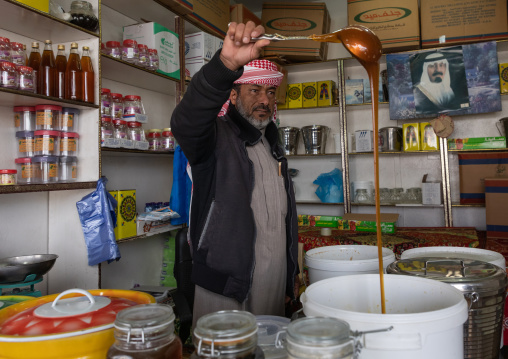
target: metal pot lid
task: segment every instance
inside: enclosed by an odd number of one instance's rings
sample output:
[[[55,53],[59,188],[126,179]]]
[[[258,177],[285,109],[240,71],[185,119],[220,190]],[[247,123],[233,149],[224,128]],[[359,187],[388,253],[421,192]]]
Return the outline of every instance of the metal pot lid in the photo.
[[[388,126],[386,127],[380,128],[379,131],[387,129],[393,129],[402,130],[402,128],[401,127],[393,126]]]
[[[316,346],[323,347],[334,346],[342,344],[350,340],[350,327],[347,322],[335,318],[313,317],[304,317],[291,322],[288,326],[287,331],[287,338],[288,342],[296,343],[300,345]]]
[[[451,284],[458,289],[465,291],[470,291],[472,290],[480,292],[495,290],[502,288],[506,288],[507,282],[506,272],[501,268],[495,265],[482,261],[467,259],[447,258],[426,256],[400,260],[392,263],[387,268],[387,273],[392,274],[398,274],[422,277],[437,280]]]

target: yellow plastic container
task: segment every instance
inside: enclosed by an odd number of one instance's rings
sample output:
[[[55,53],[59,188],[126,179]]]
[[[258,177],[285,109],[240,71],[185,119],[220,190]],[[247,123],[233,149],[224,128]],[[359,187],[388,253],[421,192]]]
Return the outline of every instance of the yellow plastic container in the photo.
[[[317,83],[318,99],[318,106],[332,106],[335,100],[336,83],[330,79],[326,81],[320,81]]]
[[[137,232],[136,220],[137,216],[136,207],[136,190],[115,190],[109,192],[117,201],[117,207],[114,209],[117,216],[117,226],[114,228],[116,240],[118,240],[138,235]]]
[[[426,122],[423,122],[418,125],[420,125],[420,129],[421,151],[433,151],[431,150],[439,151],[439,139],[435,132],[430,123]]]
[[[403,145],[404,151],[418,151],[421,149],[420,142],[420,138],[419,123],[407,123],[403,125],[403,141],[404,141]]]
[[[302,84],[303,98],[303,107],[317,107],[317,82],[308,82]]]
[[[303,104],[302,88],[302,84],[301,83],[297,83],[295,84],[288,84],[288,86],[286,102],[288,102],[288,108],[301,108]]]

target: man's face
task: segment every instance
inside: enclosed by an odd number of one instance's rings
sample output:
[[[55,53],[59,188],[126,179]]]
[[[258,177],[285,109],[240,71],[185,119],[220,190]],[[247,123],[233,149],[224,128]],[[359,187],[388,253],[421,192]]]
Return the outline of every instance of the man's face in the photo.
[[[276,87],[271,85],[244,84],[240,86],[239,92],[233,90],[230,97],[231,101],[236,107],[242,116],[244,117],[257,128],[264,128],[272,118],[276,99],[275,96]]]
[[[442,82],[447,69],[447,65],[445,61],[435,61],[437,62],[430,63],[427,68],[428,74],[430,81],[434,83],[438,83]]]

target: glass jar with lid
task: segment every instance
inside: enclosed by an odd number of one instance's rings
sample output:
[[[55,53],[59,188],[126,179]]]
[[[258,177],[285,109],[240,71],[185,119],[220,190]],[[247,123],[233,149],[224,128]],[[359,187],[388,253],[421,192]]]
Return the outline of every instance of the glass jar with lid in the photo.
[[[163,151],[174,151],[175,149],[175,140],[170,128],[164,128],[162,132],[161,142]]]
[[[18,89],[19,85],[19,76],[18,72],[17,67],[14,63],[5,61],[1,61],[0,64],[0,87],[12,89]]]
[[[148,60],[147,69],[153,71],[157,71],[159,68],[159,57],[156,49],[148,49]]]
[[[0,62],[3,61],[11,62],[12,61],[11,52],[11,44],[9,39],[5,37],[0,37]]]
[[[355,350],[354,339],[351,337],[349,324],[347,322],[334,318],[307,317],[298,319],[289,323],[287,330],[287,338],[286,348],[288,355],[288,359],[353,359]]]
[[[149,147],[149,151],[159,151],[164,150],[162,144],[161,137],[162,131],[159,129],[150,129],[148,136]]]
[[[94,13],[92,4],[87,1],[72,1],[71,6],[70,13],[73,18],[69,21],[78,26],[91,31],[96,31],[98,27],[99,22],[97,18]]]
[[[114,129],[111,117],[102,117],[101,120],[101,143],[103,144],[105,139],[113,138],[113,135]]]
[[[19,78],[19,89],[23,91],[34,92],[35,92],[35,85],[34,81],[35,79],[33,70],[31,67],[22,65],[17,65],[17,67]]]
[[[35,130],[35,107],[29,106],[16,106],[13,108],[14,114],[14,124],[16,131],[31,131]]]
[[[115,58],[120,59],[122,56],[122,51],[120,42],[116,41],[107,41],[106,44],[106,53],[111,56]]]
[[[120,139],[128,139],[128,133],[127,122],[123,120],[115,120],[113,121],[114,127],[113,138]]]
[[[148,48],[146,45],[142,44],[138,44],[139,55],[139,59],[138,60],[137,65],[143,67],[147,67],[148,65]]]
[[[128,124],[128,137],[130,140],[137,141],[144,141],[145,137],[144,136],[144,131],[140,122],[133,121],[129,121]]]
[[[123,41],[122,54],[122,55],[121,59],[130,63],[134,63],[135,64],[138,62],[139,58],[139,51],[137,41],[136,41],[132,39],[127,39]]]
[[[73,156],[64,156],[59,158],[59,182],[75,182],[77,179],[77,157]]]
[[[141,99],[141,97],[136,95],[126,95],[123,100],[124,111],[123,112],[124,115],[143,114],[145,114],[144,108]]]
[[[26,63],[26,57],[24,47],[25,46],[21,43],[15,42],[11,42],[11,56],[12,62],[18,65],[24,66]]]
[[[110,89],[105,88],[101,88],[101,115],[106,116],[111,116],[111,101],[112,103],[111,93]]]
[[[123,98],[122,94],[118,93],[111,93],[112,100],[111,107],[111,116],[115,119],[122,119],[123,117],[124,106],[123,105]]]
[[[121,311],[117,314],[114,324],[114,332],[115,342],[110,348],[107,354],[107,359],[162,359],[166,358],[177,359],[182,359],[182,345],[180,340],[174,333],[174,326],[175,316],[171,307],[163,304],[144,304],[128,308]]]
[[[193,334],[193,343],[196,351],[191,355],[191,359],[218,358],[222,358],[235,359],[239,358],[246,359],[257,359],[264,358],[263,352],[257,345],[257,334],[258,328],[255,316],[248,312],[244,311],[236,311],[221,311],[208,314],[198,319]]]

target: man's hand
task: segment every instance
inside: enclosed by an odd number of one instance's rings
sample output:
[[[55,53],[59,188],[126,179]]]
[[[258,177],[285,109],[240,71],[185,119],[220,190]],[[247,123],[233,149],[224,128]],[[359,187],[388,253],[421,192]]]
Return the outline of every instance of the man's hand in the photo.
[[[256,27],[253,21],[248,21],[246,25],[242,23],[238,24],[234,22],[230,23],[223,45],[220,56],[220,58],[224,65],[234,72],[249,62],[259,57],[262,47],[266,46],[271,42],[268,40],[261,40],[254,42],[250,42],[252,38],[260,36],[264,33],[264,28],[260,25]]]

